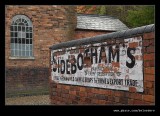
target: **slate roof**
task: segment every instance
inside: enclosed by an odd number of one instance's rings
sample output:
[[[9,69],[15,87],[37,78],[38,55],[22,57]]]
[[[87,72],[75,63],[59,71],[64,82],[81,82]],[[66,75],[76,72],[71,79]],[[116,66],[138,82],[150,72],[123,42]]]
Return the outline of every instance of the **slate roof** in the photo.
[[[112,31],[117,31],[124,30],[128,29],[128,27],[118,19],[114,17],[103,15],[99,15],[83,14],[77,14],[77,29],[86,29],[97,30]]]

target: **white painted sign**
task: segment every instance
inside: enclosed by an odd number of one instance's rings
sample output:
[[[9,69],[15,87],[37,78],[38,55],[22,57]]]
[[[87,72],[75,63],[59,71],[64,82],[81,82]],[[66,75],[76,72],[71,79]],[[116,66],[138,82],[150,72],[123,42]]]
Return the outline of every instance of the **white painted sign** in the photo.
[[[142,43],[142,38],[140,37],[136,37],[132,38],[124,39],[124,43],[117,44],[117,45],[105,42],[99,43],[80,46],[72,47],[64,49],[52,50],[51,53],[51,74],[52,80],[58,83],[68,84],[72,85],[76,85],[94,87],[105,88],[109,89],[124,90],[128,91],[130,86],[131,87],[135,87],[138,93],[139,92],[143,92],[143,66]]]

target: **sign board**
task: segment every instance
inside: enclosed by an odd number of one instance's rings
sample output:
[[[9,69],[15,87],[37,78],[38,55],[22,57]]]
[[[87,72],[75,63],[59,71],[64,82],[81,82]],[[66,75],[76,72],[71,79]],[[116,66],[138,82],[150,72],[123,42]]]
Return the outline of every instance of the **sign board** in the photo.
[[[142,38],[140,37],[136,37],[132,38],[124,39],[124,42],[119,44],[103,42],[99,43],[84,45],[73,47],[71,47],[63,49],[51,50],[51,74],[52,80],[58,83],[68,84],[72,85],[76,85],[92,87],[104,88],[108,89],[123,90],[128,91],[130,86],[131,87],[135,87],[138,93],[139,92],[143,92],[143,66],[142,43]]]

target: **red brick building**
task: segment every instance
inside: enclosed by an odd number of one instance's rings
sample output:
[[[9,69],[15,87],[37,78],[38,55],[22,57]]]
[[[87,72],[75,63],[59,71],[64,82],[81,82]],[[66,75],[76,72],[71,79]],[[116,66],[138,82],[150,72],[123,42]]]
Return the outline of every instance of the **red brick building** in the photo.
[[[24,5],[17,5],[13,6],[8,4],[5,8],[5,60],[6,72],[5,77],[6,85],[5,83],[6,96],[18,95],[39,94],[39,93],[48,94],[49,78],[50,73],[49,72],[49,47],[52,45],[70,40],[84,38],[107,33],[114,32],[119,30],[128,29],[122,22],[115,18],[107,16],[87,15],[80,14],[76,16],[75,6],[61,6],[51,5],[47,6],[43,5],[36,5],[32,6]]]

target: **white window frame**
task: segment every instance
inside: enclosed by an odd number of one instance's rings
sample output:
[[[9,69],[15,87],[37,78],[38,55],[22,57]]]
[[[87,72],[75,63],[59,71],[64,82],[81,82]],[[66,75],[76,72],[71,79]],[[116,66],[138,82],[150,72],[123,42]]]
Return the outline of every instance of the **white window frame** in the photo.
[[[10,40],[11,55],[10,59],[34,59],[33,52],[33,26],[31,21],[27,16],[23,15],[17,15],[12,18],[12,21],[10,29],[10,38],[11,42]]]

